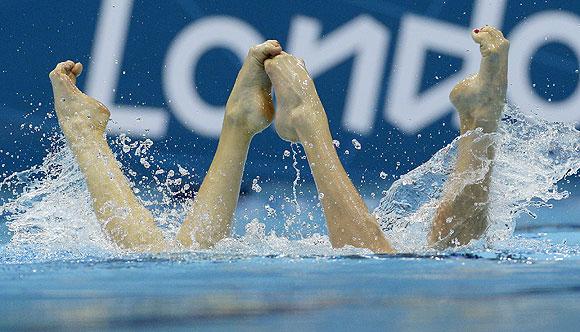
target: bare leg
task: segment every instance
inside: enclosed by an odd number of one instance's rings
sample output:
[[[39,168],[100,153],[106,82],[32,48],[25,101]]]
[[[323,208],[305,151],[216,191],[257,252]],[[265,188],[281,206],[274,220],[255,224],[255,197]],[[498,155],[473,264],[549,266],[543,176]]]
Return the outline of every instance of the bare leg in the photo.
[[[178,240],[185,246],[191,246],[194,240],[203,248],[210,247],[230,234],[232,221],[238,199],[242,176],[250,142],[253,136],[269,126],[274,116],[271,94],[271,83],[264,70],[264,60],[279,54],[282,50],[278,42],[272,40],[256,46],[251,49],[239,74],[226,106],[226,111],[222,130],[216,154],[193,204],[177,236]]]
[[[446,183],[441,201],[429,238],[430,245],[439,248],[469,244],[470,240],[479,238],[486,230],[488,223],[488,199],[494,153],[493,140],[472,135],[459,140],[457,160],[454,171]],[[472,31],[473,40],[479,44],[482,56],[479,73],[467,78],[454,87],[450,95],[451,100],[460,115],[461,134],[482,127],[484,134],[496,131],[506,98],[509,42],[505,39],[500,31],[489,26]]]
[[[85,177],[92,200],[94,212],[108,235],[116,244],[123,248],[139,251],[160,251],[166,248],[165,240],[160,230],[156,227],[152,215],[141,203],[134,194],[127,179],[121,170],[108,144],[104,134],[110,114],[107,108],[99,102],[81,92],[76,86],[76,79],[82,71],[82,64],[71,61],[67,61],[57,65],[55,69],[49,74],[52,84],[56,111],[60,126],[73,153]]]
[[[355,247],[371,249],[375,252],[393,252],[392,248],[382,232],[376,219],[368,210],[364,202],[348,177],[338,157],[333,145],[326,115],[317,93],[313,82],[306,70],[302,61],[286,53],[265,62],[266,70],[274,86],[278,102],[278,109],[275,123],[277,132],[283,139],[293,142],[300,142],[304,146],[324,210],[331,242],[334,247],[342,247],[346,245],[351,245]]]

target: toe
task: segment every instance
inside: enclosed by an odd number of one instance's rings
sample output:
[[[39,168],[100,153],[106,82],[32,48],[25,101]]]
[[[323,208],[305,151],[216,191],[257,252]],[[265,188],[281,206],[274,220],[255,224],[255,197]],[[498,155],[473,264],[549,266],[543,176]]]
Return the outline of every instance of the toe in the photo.
[[[502,32],[498,29],[492,26],[486,25],[486,26],[482,28],[482,31],[487,33],[489,37],[490,38],[496,41],[501,41],[505,40],[505,38]]]
[[[69,75],[73,68],[74,68],[75,64],[76,63],[71,60],[68,60],[63,63],[62,62],[61,71],[64,74]]]
[[[79,74],[82,70],[82,66],[80,63],[76,64],[73,61],[69,60],[60,63],[50,72],[49,77],[54,87],[62,91],[75,92],[73,93],[80,92],[76,86],[76,76],[75,72]]]
[[[481,44],[483,43],[489,38],[490,34],[486,27],[481,27],[483,28],[479,28],[473,29],[471,34],[473,39],[477,44]]]
[[[500,39],[505,39],[503,34],[499,29],[490,26],[489,28],[490,33],[496,38],[502,40]]]
[[[71,79],[72,83],[76,85],[76,82],[77,78],[81,73],[83,69],[83,67],[81,63],[80,62],[74,64],[67,76]]]
[[[472,30],[471,35],[472,39],[478,44],[481,43],[482,37],[481,33],[482,33],[481,29],[477,28],[476,28]]]
[[[278,41],[274,40],[268,40],[268,41],[250,48],[249,55],[259,63],[263,65],[265,60],[280,54],[283,51]]]
[[[489,42],[497,41],[503,37],[499,31],[499,30],[491,26],[487,25],[483,27],[482,26],[481,30],[484,34],[484,35]]]
[[[68,76],[75,64],[73,61],[69,60],[67,61],[61,62],[57,64],[57,65],[50,74],[51,77],[61,75],[66,75]]]
[[[82,73],[83,69],[83,65],[79,62],[75,64],[72,69],[71,72],[77,77]]]
[[[486,56],[491,53],[498,52],[505,49],[509,46],[509,41],[504,37],[502,32],[498,29],[491,26],[487,25],[478,29],[474,29],[472,32],[472,37],[475,42],[479,44],[481,49],[482,55]]]
[[[280,44],[277,40],[269,40],[265,43],[267,44],[267,48],[268,54],[272,57],[278,55],[282,52],[282,48]]]

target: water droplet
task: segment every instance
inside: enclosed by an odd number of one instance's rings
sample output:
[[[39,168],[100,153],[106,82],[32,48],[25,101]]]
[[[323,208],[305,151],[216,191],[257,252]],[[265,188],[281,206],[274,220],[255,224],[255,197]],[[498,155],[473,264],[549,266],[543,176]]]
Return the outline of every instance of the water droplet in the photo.
[[[184,168],[180,165],[178,165],[178,170],[181,176],[184,176],[189,175],[189,171]]]
[[[267,203],[264,207],[267,212],[267,216],[270,217],[276,217],[276,210],[269,205]]]
[[[251,187],[253,191],[258,192],[258,193],[262,191],[262,189],[260,185],[258,183],[259,177],[256,177],[256,178],[252,180],[252,187]]]
[[[386,179],[388,175],[388,174],[382,171],[381,171],[379,175],[381,179]]]
[[[355,139],[352,139],[352,143],[354,147],[356,150],[360,150],[362,146],[361,145],[359,141]]]
[[[145,168],[149,168],[151,166],[149,162],[143,157],[141,159],[140,157],[140,162]]]
[[[338,148],[340,146],[340,142],[337,140],[333,140],[332,142],[335,147]]]

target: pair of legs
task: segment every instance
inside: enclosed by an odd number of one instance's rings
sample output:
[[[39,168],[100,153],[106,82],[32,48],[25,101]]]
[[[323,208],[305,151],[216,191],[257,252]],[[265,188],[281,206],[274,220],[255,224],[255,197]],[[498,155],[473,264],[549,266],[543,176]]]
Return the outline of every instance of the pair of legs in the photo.
[[[276,41],[268,41],[251,49],[243,65],[227,103],[222,131],[215,157],[177,237],[182,246],[189,247],[196,243],[203,248],[209,247],[229,235],[249,145],[253,136],[269,126],[275,116],[270,92],[273,85],[278,101],[275,124],[276,130],[281,138],[304,146],[324,210],[331,242],[334,247],[349,245],[389,253],[394,250],[345,172],[333,145],[326,114],[314,85],[302,61],[284,52]],[[55,106],[60,125],[86,179],[97,217],[112,240],[123,248],[139,251],[160,251],[168,249],[168,244],[155,224],[151,214],[134,195],[127,180],[120,169],[108,145],[104,135],[109,113],[105,106],[76,89],[76,77],[82,72],[82,64],[67,61],[58,65],[50,74],[55,100]],[[493,144],[467,136],[460,144],[454,172],[446,184],[429,239],[432,246],[441,247],[465,244],[483,234],[487,226],[487,202],[493,156]],[[462,133],[478,128],[486,132],[495,132],[504,103],[507,80],[507,66],[508,42],[497,29],[486,27],[472,31],[472,37],[481,47],[482,59],[479,73],[462,81],[452,90],[451,99],[460,115]],[[472,173],[483,173],[483,179],[474,183],[466,183],[465,179]]]
[[[105,129],[111,113],[103,104],[81,92],[76,86],[76,78],[82,73],[82,64],[68,61],[59,64],[49,75],[52,84],[57,115],[60,126],[85,178],[92,200],[94,212],[110,239],[122,248],[137,251],[162,251],[172,248],[156,225],[152,215],[142,204],[133,192],[127,179],[122,172],[105,138]],[[177,241],[184,247],[190,247],[195,243],[204,248],[210,247],[229,235],[234,211],[237,204],[243,170],[252,137],[267,127],[273,120],[274,110],[271,97],[271,84],[262,64],[266,59],[280,54],[282,50],[278,42],[268,41],[250,49],[227,103],[221,136],[215,156],[199,191],[177,235]]]

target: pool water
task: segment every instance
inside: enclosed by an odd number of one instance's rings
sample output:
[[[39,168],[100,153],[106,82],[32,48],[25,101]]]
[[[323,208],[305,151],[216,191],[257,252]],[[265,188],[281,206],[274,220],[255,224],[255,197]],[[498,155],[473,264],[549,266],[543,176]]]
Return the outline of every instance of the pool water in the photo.
[[[351,248],[332,249],[328,239],[314,184],[310,183],[270,185],[241,196],[232,238],[221,241],[212,250],[142,255],[121,252],[108,241],[95,217],[83,176],[61,138],[39,166],[11,175],[0,183],[0,330],[194,330],[396,330],[453,330],[486,331],[577,330],[580,325],[580,204],[578,189],[580,134],[571,124],[549,123],[508,109],[497,134],[497,152],[490,195],[490,226],[485,237],[463,248],[441,252],[429,251],[423,244],[446,178],[453,168],[457,139],[425,163],[395,181],[390,189],[383,183],[367,183],[360,186],[369,206],[374,208],[395,247],[407,255],[374,255],[366,250]],[[175,233],[187,205],[147,195],[174,179],[168,177],[151,186],[143,185],[140,193],[167,234]],[[133,181],[138,176],[128,172]]]
[[[373,255],[361,253],[285,254],[279,251],[261,248],[252,254],[237,249],[155,255],[126,254],[32,263],[7,263],[0,265],[0,330],[140,330],[234,330],[239,331],[274,330],[334,331],[339,330],[400,330],[537,331],[546,330],[575,331],[580,322],[580,239],[578,211],[580,200],[572,199],[560,203],[532,223],[522,219],[522,227],[503,249],[450,252],[419,255]],[[556,225],[550,220],[561,220]]]
[[[0,326],[1,330],[21,330],[100,329],[109,328],[133,330],[179,329],[230,330],[422,330],[510,330],[514,331],[547,330],[575,330],[580,322],[580,257],[544,257],[473,253],[429,257],[372,255],[368,256],[305,257],[259,256],[253,257],[217,256],[198,254],[153,257],[138,256],[107,260],[84,259],[79,261],[32,264],[4,265],[0,267],[0,311],[4,314]]]

